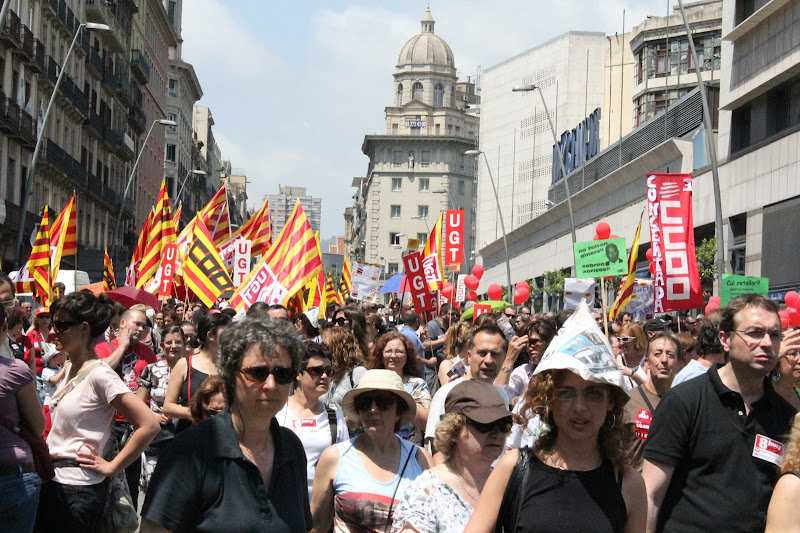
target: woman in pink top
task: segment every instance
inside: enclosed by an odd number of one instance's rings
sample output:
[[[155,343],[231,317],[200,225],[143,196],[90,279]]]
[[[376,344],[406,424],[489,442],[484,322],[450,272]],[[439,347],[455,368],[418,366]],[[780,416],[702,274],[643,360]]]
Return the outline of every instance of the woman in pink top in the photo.
[[[57,300],[52,307],[56,348],[68,354],[70,361],[65,368],[66,377],[50,401],[52,428],[47,440],[55,468],[55,479],[43,487],[37,519],[37,531],[95,531],[99,526],[106,507],[108,478],[120,472],[140,456],[160,428],[156,417],[107,364],[99,360],[94,350],[95,339],[103,335],[114,313],[113,303],[106,297],[98,298],[88,292],[72,292]],[[104,457],[117,410],[137,429],[115,457]]]

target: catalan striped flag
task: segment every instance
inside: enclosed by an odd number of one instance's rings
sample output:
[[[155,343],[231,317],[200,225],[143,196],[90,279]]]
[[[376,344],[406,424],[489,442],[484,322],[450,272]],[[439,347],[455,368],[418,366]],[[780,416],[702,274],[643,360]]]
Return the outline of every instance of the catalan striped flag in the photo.
[[[180,219],[182,211],[182,201],[177,207],[175,210],[173,217],[173,222],[176,232],[180,231],[179,230],[179,227]]]
[[[51,269],[50,240],[49,207],[45,206],[31,255],[27,263],[27,267],[33,279],[33,298],[43,306],[49,306],[52,301],[52,284]]]
[[[224,185],[216,194],[190,222],[180,233],[177,239],[178,249],[181,259],[185,258],[190,246],[194,229],[195,222],[201,219],[212,237],[215,247],[220,248],[231,241],[230,226],[228,211],[227,197]],[[182,269],[179,265],[178,272],[180,275]]]
[[[325,284],[325,297],[326,301],[338,301],[340,296],[337,292],[334,285],[333,279],[331,274],[328,274],[327,281]]]
[[[251,256],[256,256],[265,254],[272,242],[272,225],[269,210],[268,199],[264,203],[261,207],[253,216],[232,235],[231,240],[240,236],[251,241]]]
[[[172,213],[165,180],[162,180],[160,191],[153,218],[147,238],[147,243],[144,256],[138,268],[138,278],[136,282],[136,288],[143,288],[155,277],[159,267],[163,248],[168,244],[175,241],[176,237]]]
[[[124,286],[136,286],[139,266],[145,255],[148,235],[155,215],[155,209],[151,209],[139,235],[137,242],[132,255],[129,267],[126,274]]]
[[[352,285],[352,273],[350,264],[346,255],[344,258],[343,268],[340,282],[339,287],[339,293],[345,298],[350,297]]]
[[[319,315],[321,318],[325,318],[325,312],[327,304],[325,290],[325,277],[324,273],[321,269],[316,277],[307,285],[309,291],[307,299],[305,303],[305,310],[314,307],[319,308]]]
[[[438,290],[443,279],[442,274],[443,270],[442,265],[442,252],[441,247],[443,219],[444,212],[440,212],[439,216],[431,231],[423,250],[423,264],[425,268],[426,278],[432,290]]]
[[[112,261],[109,255],[106,246],[104,256],[103,284],[103,290],[107,292],[116,288],[115,274]]]
[[[209,308],[213,306],[217,299],[226,293],[234,290],[234,286],[222,260],[201,217],[197,216],[193,229],[193,235],[192,244],[187,255],[183,275],[185,285],[190,290]]]
[[[633,288],[635,281],[639,247],[640,235],[642,227],[642,217],[648,205],[645,205],[640,216],[639,222],[628,257],[628,274],[621,287],[617,297],[609,311],[609,320],[616,320],[621,311],[630,303],[633,295]]]

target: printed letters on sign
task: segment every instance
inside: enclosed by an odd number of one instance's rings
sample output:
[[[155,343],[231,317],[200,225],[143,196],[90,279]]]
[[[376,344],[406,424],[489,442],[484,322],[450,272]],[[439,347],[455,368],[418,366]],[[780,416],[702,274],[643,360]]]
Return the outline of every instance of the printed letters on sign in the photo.
[[[772,463],[778,466],[782,464],[785,445],[780,442],[760,434],[757,434],[754,444],[753,457],[755,457]]]
[[[647,440],[647,438],[652,417],[650,410],[646,409],[638,409],[635,425],[635,435],[638,440]]]
[[[403,257],[407,279],[411,289],[411,293],[415,308],[418,313],[434,310],[434,300],[426,281],[420,252],[414,252]]]
[[[251,240],[239,239],[234,242],[234,275],[232,280],[236,286],[240,285],[247,276],[250,270],[251,246]]]
[[[482,304],[478,304],[473,307],[474,311],[473,312],[473,323],[481,314],[493,312],[492,311],[491,305]]]
[[[446,234],[445,261],[446,265],[461,265],[463,260],[463,242],[464,210],[450,210],[446,212]]]
[[[158,297],[163,298],[169,297],[172,291],[176,265],[177,265],[177,244],[173,242],[166,245],[163,251],[161,266],[161,272]]]

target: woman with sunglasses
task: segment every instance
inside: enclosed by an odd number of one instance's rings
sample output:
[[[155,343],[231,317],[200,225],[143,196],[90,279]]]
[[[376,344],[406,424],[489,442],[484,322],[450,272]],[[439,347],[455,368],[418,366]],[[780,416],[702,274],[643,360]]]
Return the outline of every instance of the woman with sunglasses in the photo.
[[[41,307],[37,309],[32,322],[32,327],[23,339],[25,348],[25,361],[36,375],[41,375],[44,365],[41,359],[42,352],[41,347],[41,343],[50,343],[54,342],[54,336],[51,332],[51,322],[52,316],[49,307]],[[35,358],[30,358],[32,353]]]
[[[524,395],[522,411],[527,416],[539,416],[545,423],[532,449],[508,450],[489,477],[476,508],[465,530],[470,533],[494,531],[501,526],[513,532],[518,524],[525,524],[525,531],[644,532],[647,518],[647,495],[642,477],[630,464],[628,445],[631,435],[623,419],[625,402],[629,399],[621,372],[615,368],[612,353],[585,335],[570,332],[563,351],[550,352],[541,362]],[[589,357],[579,352],[584,358],[575,357],[571,351],[576,344],[592,344]],[[585,313],[584,324],[600,338],[600,334],[584,306],[576,313]],[[522,482],[509,483],[515,467],[528,472]],[[505,499],[512,505],[501,511],[501,503]],[[530,462],[518,462],[521,456]]]
[[[366,370],[366,360],[363,356],[357,340],[349,330],[343,328],[335,327],[322,331],[322,341],[329,349],[332,355],[332,374],[330,378],[329,390],[321,399],[326,406],[342,412],[342,402],[346,393],[356,387]]]
[[[512,413],[506,408],[503,398],[494,386],[478,380],[468,380],[458,384],[448,393],[445,405],[445,414],[435,431],[435,448],[447,457],[446,461],[421,474],[405,491],[394,517],[392,532],[462,531],[472,514],[491,470],[491,465],[502,454],[505,438],[512,425]]]
[[[69,356],[64,379],[49,401],[52,425],[47,441],[55,469],[55,478],[41,489],[36,531],[96,531],[107,506],[109,478],[121,472],[140,456],[159,429],[158,421],[148,407],[132,393],[115,371],[97,357],[94,348],[95,341],[107,328],[115,311],[112,302],[106,296],[96,297],[88,291],[71,292],[57,300],[52,305],[56,348]],[[105,459],[117,411],[136,429],[122,449],[110,460]]]
[[[316,465],[322,452],[330,445],[348,440],[349,435],[345,419],[341,412],[331,408],[326,408],[320,400],[321,396],[327,392],[332,373],[331,356],[330,350],[323,344],[307,340],[305,344],[305,353],[301,361],[300,372],[294,385],[294,390],[283,409],[275,416],[282,426],[293,431],[300,439],[306,452],[308,489],[310,498]]]
[[[169,531],[253,531],[290,532],[309,531],[311,524],[305,468],[306,462],[302,444],[293,432],[280,426],[276,417],[287,401],[290,388],[297,375],[304,349],[291,324],[281,320],[259,320],[247,318],[232,325],[221,335],[219,371],[228,405],[221,413],[180,433],[161,456],[152,477],[142,511],[142,532]]]
[[[438,376],[440,385],[444,386],[451,381],[462,377],[467,373],[468,369],[467,359],[468,355],[468,343],[473,334],[475,327],[472,322],[458,321],[451,324],[445,335],[445,350],[447,354],[445,359],[439,365]]]
[[[630,380],[631,388],[633,388],[644,383],[647,379],[647,375],[644,368],[646,359],[645,357],[647,349],[647,338],[642,327],[636,323],[629,323],[622,326],[618,335],[622,356],[617,358],[617,363],[624,376]]]
[[[191,425],[191,414],[188,406],[194,394],[208,377],[218,374],[217,361],[220,348],[220,334],[231,324],[231,319],[228,315],[221,313],[210,313],[202,317],[198,326],[198,337],[201,347],[198,353],[179,360],[172,370],[168,388],[163,407],[163,411],[165,415],[179,420],[176,430],[180,433]]]
[[[494,384],[503,388],[512,402],[524,393],[542,356],[557,332],[557,325],[549,318],[540,318],[535,321],[525,324],[519,334],[521,339],[525,340],[525,352],[517,354],[513,353],[513,340],[509,345],[508,353],[500,372],[495,380]]]
[[[426,381],[423,379],[416,348],[406,336],[397,331],[393,330],[377,338],[373,347],[370,364],[370,368],[392,370],[401,378],[404,390],[412,396],[416,404],[416,414],[410,422],[401,426],[397,434],[401,438],[417,444],[421,444],[428,417],[429,410],[431,403],[431,396]]]
[[[176,434],[176,421],[164,414],[163,409],[164,402],[172,369],[183,358],[184,350],[184,341],[182,329],[177,326],[170,326],[162,331],[160,356],[158,361],[147,365],[138,380],[137,396],[150,406],[151,410],[155,413],[160,425],[160,430],[146,450],[143,456],[140,480],[140,492],[145,494],[151,476],[160,455],[164,448],[169,444]]]
[[[366,318],[364,312],[358,307],[351,305],[339,308],[334,315],[334,321],[335,327],[346,329],[352,332],[358,342],[365,360],[369,357],[368,336]]]
[[[336,532],[383,532],[391,529],[393,512],[399,503],[399,499],[408,487],[431,463],[430,455],[424,449],[399,438],[396,434],[400,427],[414,419],[416,404],[411,395],[405,391],[400,377],[391,370],[376,369],[365,372],[358,387],[346,393],[343,403],[344,414],[351,420],[357,421],[364,432],[359,436],[329,447],[323,452],[318,463],[312,491],[312,511],[315,533],[328,533],[332,524]]]
[[[224,394],[224,383],[219,376],[210,376],[197,391],[189,405],[192,416],[192,420],[194,424],[213,417],[221,413],[227,405]]]

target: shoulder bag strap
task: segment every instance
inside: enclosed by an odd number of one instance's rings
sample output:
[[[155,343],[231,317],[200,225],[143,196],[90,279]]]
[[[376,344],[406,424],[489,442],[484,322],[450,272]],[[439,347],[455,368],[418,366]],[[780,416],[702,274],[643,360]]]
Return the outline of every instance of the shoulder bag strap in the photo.
[[[329,425],[331,436],[331,443],[336,445],[337,433],[337,422],[336,411],[329,407],[325,407],[328,417]]]
[[[97,367],[102,362],[96,361],[91,364],[80,372],[74,379],[58,390],[52,395],[50,402],[50,407],[51,411],[55,409],[60,401],[89,375],[89,373]]]
[[[189,405],[191,398],[191,381],[192,359],[192,355],[188,356],[187,373],[187,406]]]
[[[398,479],[393,493],[390,502],[390,506],[388,510],[387,517],[387,523],[384,530],[384,533],[388,531],[389,526],[391,525],[392,511],[394,502],[399,486],[402,481],[404,473],[412,455],[415,455],[417,450],[417,446],[412,444],[412,448],[409,452],[402,468],[400,471]],[[402,455],[403,446],[402,444],[403,442],[401,438],[400,442],[401,448],[401,453]]]
[[[641,385],[640,384],[637,388],[637,389],[651,413],[652,414],[655,410],[650,401],[647,397],[643,390]]]
[[[519,510],[521,505],[525,487],[529,476],[532,450],[527,446],[519,450],[519,458],[512,472],[505,490],[498,514],[498,518],[495,527],[495,533],[515,531],[518,520]]]

